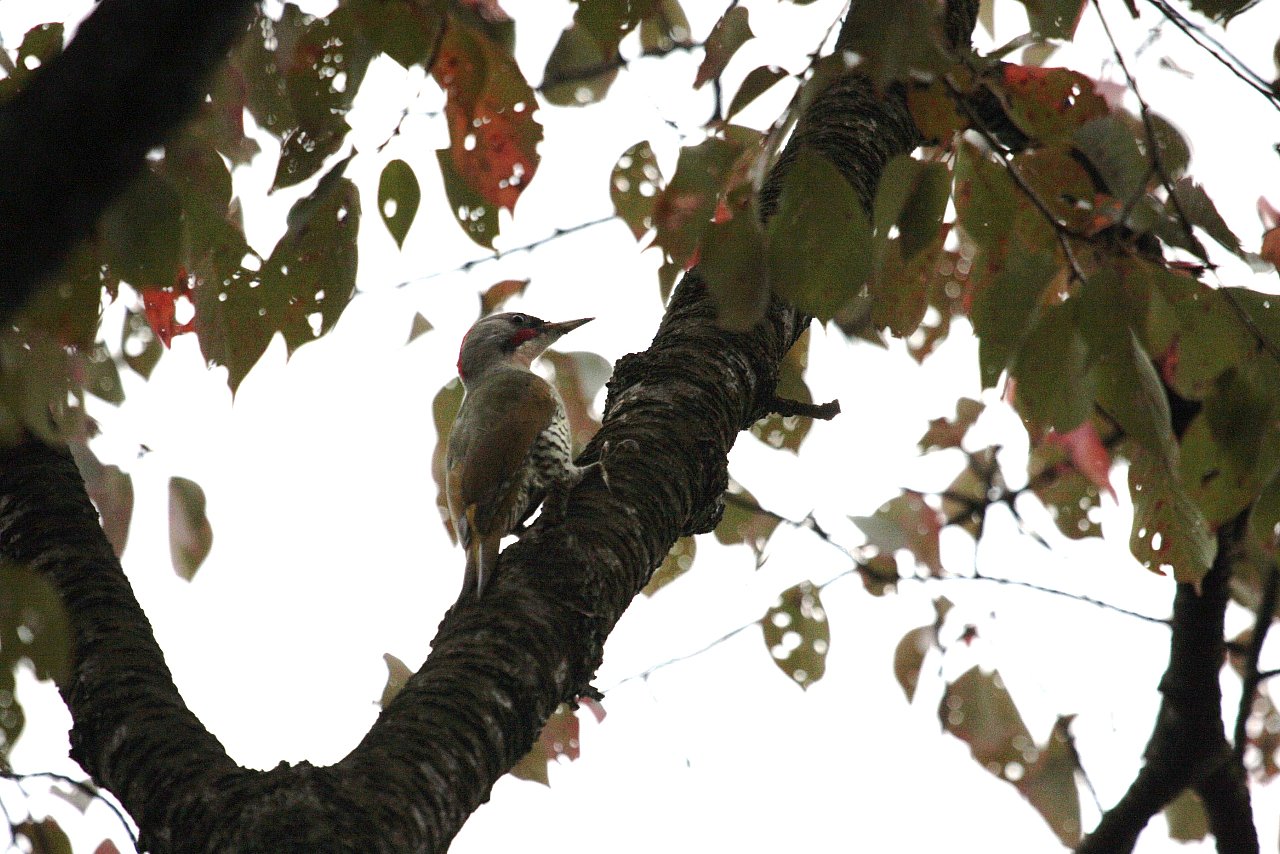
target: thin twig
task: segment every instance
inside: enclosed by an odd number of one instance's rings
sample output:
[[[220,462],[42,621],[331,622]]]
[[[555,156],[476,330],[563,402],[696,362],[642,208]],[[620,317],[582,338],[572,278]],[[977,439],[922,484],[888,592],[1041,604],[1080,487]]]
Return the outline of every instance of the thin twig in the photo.
[[[117,806],[102,795],[101,791],[91,784],[56,772],[42,772],[20,773],[9,771],[0,771],[0,779],[7,779],[16,783],[20,788],[23,782],[32,778],[42,778],[64,783],[69,785],[91,798],[104,804],[113,812],[128,835],[135,849],[138,847],[138,840],[129,821]]]
[[[450,274],[468,272],[474,268],[518,253],[531,252],[548,243],[571,234],[607,223],[619,218],[615,213],[594,220],[583,222],[573,226],[555,229],[550,235],[520,246],[494,252],[488,255],[468,261],[457,267],[446,270],[440,270],[398,283],[396,288],[402,288]]]
[[[1163,0],[1147,0],[1194,43],[1240,79],[1268,100],[1274,108],[1280,108],[1280,94],[1263,78],[1238,59],[1229,49],[1202,28],[1192,22]],[[1202,39],[1211,43],[1212,47],[1205,44]]]
[[[761,623],[758,619],[731,630],[700,648],[653,665],[641,672],[625,677],[603,691],[606,695],[622,685],[638,679],[646,679],[656,671],[677,663],[696,657],[729,640],[741,633]]]
[[[1280,592],[1280,569],[1273,562],[1268,571],[1261,599],[1256,612],[1255,622],[1244,665],[1242,690],[1234,730],[1234,754],[1237,762],[1242,763],[1247,740],[1247,723],[1251,713],[1258,686],[1263,677],[1257,668],[1266,636],[1274,616]]]
[[[618,54],[614,58],[585,69],[578,70],[571,74],[556,78],[545,78],[535,91],[545,94],[547,88],[577,83],[585,83],[610,72],[626,69],[634,62],[643,59],[665,57],[677,52],[689,52],[706,47],[703,42],[674,42],[667,47],[646,49],[633,58],[625,58]]]

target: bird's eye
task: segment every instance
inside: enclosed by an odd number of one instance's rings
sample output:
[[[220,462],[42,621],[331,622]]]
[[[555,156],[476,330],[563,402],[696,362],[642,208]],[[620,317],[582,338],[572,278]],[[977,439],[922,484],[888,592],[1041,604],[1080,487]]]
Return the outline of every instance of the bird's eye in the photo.
[[[517,325],[521,325],[526,324],[527,320],[526,316],[519,314],[514,314],[510,319],[512,323]]]

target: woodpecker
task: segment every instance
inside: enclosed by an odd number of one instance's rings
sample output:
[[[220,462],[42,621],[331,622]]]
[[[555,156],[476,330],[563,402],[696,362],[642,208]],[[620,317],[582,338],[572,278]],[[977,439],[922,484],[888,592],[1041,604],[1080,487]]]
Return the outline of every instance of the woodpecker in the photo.
[[[562,399],[553,386],[529,369],[533,360],[560,337],[594,318],[550,323],[524,313],[500,313],[481,318],[467,331],[460,349],[458,368],[465,395],[449,436],[446,457],[446,481],[449,509],[454,528],[468,555],[462,595],[480,595],[493,573],[501,539],[517,527],[541,502],[550,486],[566,487],[577,482],[590,467],[573,464],[569,424]]]

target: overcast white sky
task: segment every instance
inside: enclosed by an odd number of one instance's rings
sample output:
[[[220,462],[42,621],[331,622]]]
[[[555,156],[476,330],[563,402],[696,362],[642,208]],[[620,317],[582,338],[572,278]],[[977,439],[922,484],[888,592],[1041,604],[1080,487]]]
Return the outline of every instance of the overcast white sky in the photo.
[[[501,278],[533,278],[517,307],[547,318],[598,317],[561,343],[609,358],[646,347],[661,314],[653,253],[639,254],[626,228],[614,222],[461,274],[428,277],[485,254],[462,235],[442,198],[433,150],[446,142],[442,122],[417,114],[381,156],[375,153],[407,103],[419,114],[439,109],[439,96],[421,74],[379,61],[351,118],[357,156],[348,172],[365,189],[358,296],[332,334],[286,360],[277,341],[231,401],[222,370],[206,370],[193,335],[177,338],[148,384],[128,374],[124,407],[96,407],[105,433],[94,449],[132,474],[137,501],[125,566],[187,701],[239,762],[264,769],[284,760],[329,763],[345,755],[371,724],[385,676],[384,651],[417,666],[460,583],[462,561],[438,521],[430,470],[433,395],[453,373],[459,338],[475,317],[477,292]],[[959,604],[956,623],[977,622],[981,640],[947,656],[948,677],[976,662],[999,668],[1036,739],[1043,742],[1057,713],[1074,713],[1082,759],[1105,807],[1133,778],[1158,700],[1154,689],[1168,654],[1166,629],[1062,598],[971,582],[903,583],[901,593],[875,600],[849,577],[822,592],[832,631],[827,677],[804,693],[773,666],[757,628],[643,680],[621,681],[759,618],[779,591],[804,578],[821,583],[849,569],[846,557],[806,532],[783,528],[776,534],[758,571],[749,552],[701,537],[694,571],[651,600],[637,599],[610,639],[597,685],[607,690],[605,722],[584,721],[581,760],[552,770],[551,789],[506,778],[460,833],[452,852],[551,851],[585,843],[611,852],[798,849],[831,852],[891,844],[893,850],[1058,850],[1056,837],[1015,791],[971,762],[965,745],[937,730],[938,662],[930,657],[915,704],[908,705],[892,676],[892,649],[905,630],[932,621],[931,597],[944,594]],[[922,368],[896,343],[882,351],[815,328],[808,380],[816,400],[841,399],[845,415],[815,428],[798,459],[743,436],[731,455],[731,472],[768,507],[798,520],[812,509],[842,544],[862,542],[845,514],[869,514],[900,487],[941,488],[958,464],[921,463],[914,445],[930,418],[951,414],[958,395],[978,396],[975,345],[959,333]],[[606,176],[620,152],[649,138],[669,177],[679,145],[698,141],[710,94],[687,95],[697,54],[644,62],[620,77],[606,102],[584,110],[543,108],[543,161],[499,245],[517,246],[610,212]],[[1280,203],[1277,113],[1171,31],[1135,60],[1155,16],[1131,24],[1121,3],[1103,4],[1149,101],[1188,133],[1194,146],[1193,170],[1248,247],[1260,239],[1253,201],[1269,188]],[[977,557],[985,572],[1088,593],[1142,613],[1166,615],[1173,582],[1147,574],[1127,555],[1127,501],[1104,508],[1108,541],[1040,548],[997,517]],[[729,92],[750,69],[770,61],[796,71],[843,5],[834,0],[805,5],[745,1],[757,39],[745,46],[726,73]],[[208,493],[214,550],[193,583],[169,569],[166,482],[172,474],[195,479]],[[29,727],[11,755],[16,769],[80,773],[65,757],[68,718],[53,688],[19,680]],[[424,201],[402,253],[376,219],[376,176],[391,156],[413,163],[424,189]],[[252,240],[265,253],[282,232],[291,192],[265,197],[275,163],[267,140],[263,159],[234,177]],[[507,1],[519,25],[518,61],[534,80],[573,7],[544,0]],[[1234,23],[1225,39],[1248,64],[1268,77],[1280,16],[1265,5]],[[9,48],[36,22],[85,13],[89,3],[9,0],[0,5],[0,34]],[[971,447],[1003,442],[1015,472],[1026,442],[1013,416],[988,394],[989,413],[970,436]],[[1119,80],[1090,11],[1078,42],[1050,62]],[[1277,847],[1275,786],[1255,792],[1264,849]],[[1141,852],[1212,850],[1170,843],[1158,818],[1138,845]],[[973,547],[949,532],[943,561],[959,572],[972,568]],[[723,5],[688,0],[695,37],[704,37]],[[999,44],[1023,31],[1018,4],[1000,0]],[[772,121],[789,93],[778,91],[742,117],[759,125]],[[1224,267],[1223,282],[1273,289],[1275,276],[1252,277],[1238,264]],[[83,845],[123,835],[98,807]],[[421,311],[437,329],[405,347],[413,312]],[[77,820],[57,801],[48,806],[70,828]],[[1097,819],[1088,794],[1082,790],[1086,828]],[[1167,55],[1190,76],[1160,67]],[[1040,532],[1053,526],[1028,508]],[[1233,610],[1231,631],[1249,622]]]

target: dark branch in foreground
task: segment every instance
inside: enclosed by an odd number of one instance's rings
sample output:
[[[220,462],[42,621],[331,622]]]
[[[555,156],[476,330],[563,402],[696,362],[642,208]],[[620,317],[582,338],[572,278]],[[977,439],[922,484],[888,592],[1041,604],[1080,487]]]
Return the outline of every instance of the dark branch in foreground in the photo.
[[[814,404],[775,396],[766,404],[770,412],[782,416],[800,416],[823,420],[831,420],[842,411],[838,400],[834,400],[821,404]]]

